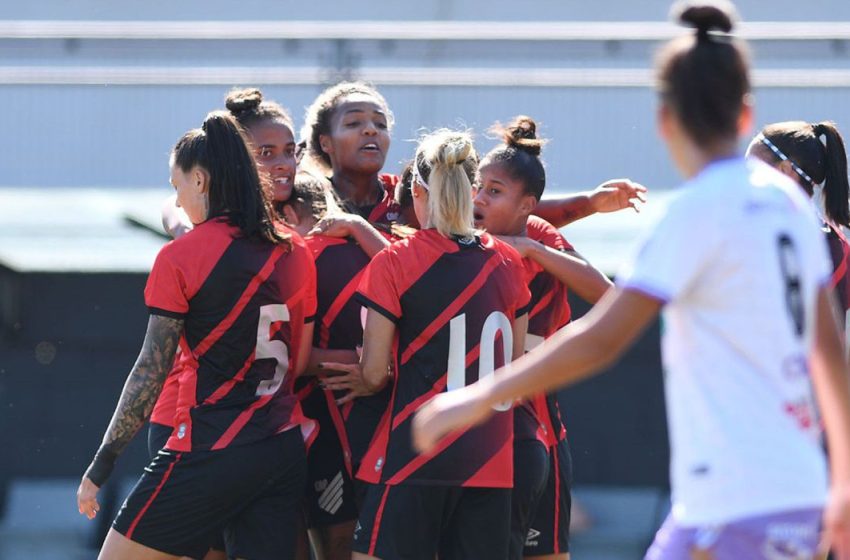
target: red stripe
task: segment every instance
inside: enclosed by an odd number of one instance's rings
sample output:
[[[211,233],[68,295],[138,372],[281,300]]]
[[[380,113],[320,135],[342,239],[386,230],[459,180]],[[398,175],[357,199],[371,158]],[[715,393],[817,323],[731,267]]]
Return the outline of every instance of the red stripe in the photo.
[[[252,352],[242,367],[235,376],[224,383],[212,394],[205,400],[203,404],[213,404],[217,402],[231,391],[235,385],[243,380],[254,360],[254,352]]]
[[[386,486],[379,505],[376,515],[372,534],[370,540],[369,555],[374,556],[381,521],[390,488],[389,486]]]
[[[830,284],[830,288],[835,288],[838,284],[846,275],[848,267],[848,257],[850,257],[850,246],[842,235],[839,236],[842,241],[842,257],[841,262],[837,269],[833,273]],[[841,302],[843,306],[845,302]]]
[[[346,285],[340,292],[329,307],[321,321],[320,330],[320,337],[319,348],[327,348],[329,341],[329,329],[347,303],[350,301],[359,285],[361,278],[365,271],[365,268],[359,271]]]
[[[331,419],[338,436],[343,452],[344,461],[349,477],[352,477],[351,448],[348,440],[344,422],[334,396],[332,392],[327,390],[323,390],[327,403]]]
[[[445,390],[447,382],[447,375],[445,372],[427,392],[409,403],[394,417],[392,425],[392,430],[394,430],[420,407],[437,394],[441,393]],[[469,367],[479,356],[480,345],[476,345],[467,355],[465,361],[465,367]]]
[[[266,395],[259,398],[251,404],[251,406],[244,410],[228,428],[215,444],[211,448],[211,450],[216,450],[224,448],[231,443],[236,436],[248,422],[255,411],[268,403],[276,394]]]
[[[288,251],[280,245],[276,245],[266,262],[257,274],[253,277],[235,305],[228,314],[193,350],[194,356],[196,359],[200,357],[208,351],[232,325],[252,298],[259,288],[270,276],[274,270],[277,262]]]
[[[134,519],[125,535],[127,539],[132,539],[132,535],[136,527],[145,513],[149,508],[154,500],[158,495],[171,474],[175,466],[182,456],[182,453],[178,453],[174,461],[168,467],[162,479],[144,506]]]
[[[555,497],[554,506],[554,537],[553,541],[554,545],[554,553],[557,554],[561,552],[559,546],[559,518],[560,496],[560,475],[558,459],[557,448],[552,449],[554,464]]]
[[[295,394],[296,399],[300,402],[307,398],[317,387],[317,383],[315,380],[311,380],[311,381],[299,390]]]
[[[451,434],[439,442],[435,449],[427,454],[421,454],[411,461],[387,480],[386,484],[391,485],[398,484],[408,477],[419,468],[434,457],[442,452],[454,443],[470,429],[468,428]]]
[[[410,343],[401,356],[400,364],[404,364],[420,349],[431,340],[434,335],[477,293],[492,271],[502,262],[500,253],[494,252],[473,280],[449,306],[415,339]]]

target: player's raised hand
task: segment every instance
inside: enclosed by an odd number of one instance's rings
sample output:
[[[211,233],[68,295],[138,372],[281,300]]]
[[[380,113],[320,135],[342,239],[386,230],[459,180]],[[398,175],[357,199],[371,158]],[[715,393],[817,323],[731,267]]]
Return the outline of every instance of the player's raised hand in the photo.
[[[412,437],[414,448],[421,453],[427,453],[433,450],[440,440],[452,431],[474,425],[484,421],[492,414],[493,410],[482,397],[474,385],[437,395],[418,410],[413,420]]]
[[[627,179],[615,179],[602,183],[591,192],[590,197],[591,204],[595,212],[602,213],[617,211],[628,208],[632,208],[638,213],[642,204],[646,203],[647,187]]]
[[[830,493],[829,500],[824,512],[823,521],[823,533],[820,546],[822,554],[826,554],[829,549],[836,560],[850,560],[850,488],[837,488],[833,487]]]
[[[345,395],[336,401],[339,406],[358,397],[371,395],[373,392],[365,381],[363,375],[360,363],[351,364],[347,364],[332,362],[325,362],[320,365],[321,369],[329,372],[338,372],[341,374],[335,375],[330,375],[322,380],[321,384],[324,389],[335,391],[348,391]]]
[[[89,519],[94,519],[100,508],[97,498],[99,487],[94,484],[88,477],[83,476],[77,491],[78,511]]]

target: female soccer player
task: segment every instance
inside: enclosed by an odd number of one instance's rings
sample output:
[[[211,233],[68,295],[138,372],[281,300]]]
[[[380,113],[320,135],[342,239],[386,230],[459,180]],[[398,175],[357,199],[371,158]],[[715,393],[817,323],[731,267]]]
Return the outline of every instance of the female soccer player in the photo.
[[[841,312],[846,315],[850,307],[850,245],[841,228],[850,227],[850,208],[847,160],[843,138],[833,122],[811,123],[796,121],[768,125],[755,137],[748,148],[747,155],[758,158],[775,167],[795,181],[811,198],[820,189],[823,206],[823,228],[826,234],[834,271],[830,284],[835,289]]]
[[[355,300],[355,290],[371,257],[390,243],[374,229],[359,228],[360,223],[368,225],[360,216],[340,213],[334,204],[328,204],[329,192],[324,180],[307,173],[298,173],[291,195],[282,207],[283,216],[296,232],[302,234],[316,261],[317,277],[317,314],[308,375],[296,380],[296,390],[306,415],[318,421],[321,429],[308,451],[308,480],[305,503],[308,522],[321,558],[327,560],[350,559],[352,539],[357,513],[353,476],[378,423],[364,423],[364,418],[379,418],[386,408],[388,399],[374,396],[338,405],[335,393],[321,389],[321,380],[327,372],[318,365],[325,361],[349,363],[358,362],[357,348],[362,345],[361,305]],[[327,229],[325,234],[316,233],[314,228],[321,219]],[[372,238],[364,238],[369,231]]]
[[[472,186],[478,161],[469,135],[442,129],[423,138],[416,152],[413,185],[414,208],[423,229],[378,254],[369,265],[358,292],[368,310],[360,366],[325,365],[348,373],[326,381],[327,386],[362,394],[377,390],[388,382],[391,355],[395,379],[391,404],[363,461],[357,477],[370,484],[355,532],[355,558],[425,559],[500,558],[507,557],[510,501],[512,428],[511,402],[481,426],[455,434],[430,455],[417,457],[411,447],[410,430],[413,411],[430,396],[455,389],[484,376],[522,351],[529,296],[519,255],[507,245],[472,228]]]
[[[116,458],[149,416],[179,345],[187,360],[180,373],[175,429],[162,452],[157,454],[125,502],[103,544],[101,558],[159,558],[203,555],[216,534],[224,531],[228,556],[246,558],[293,558],[295,529],[305,477],[304,438],[313,425],[304,419],[292,388],[294,377],[305,367],[312,333],[311,319],[315,311],[315,268],[304,241],[274,223],[273,212],[242,130],[230,115],[220,112],[207,115],[202,128],[189,131],[178,141],[171,155],[171,181],[177,190],[178,202],[195,225],[192,231],[165,246],[157,256],[144,293],[151,316],[140,356],[130,373],[103,442],[81,482],[78,492],[79,511],[92,519],[99,509],[95,494],[109,476]]]
[[[433,400],[417,414],[415,442],[426,453],[450,430],[487,419],[491,403],[530,395],[587,377],[618,357],[665,306],[663,349],[671,440],[673,509],[646,557],[656,559],[703,557],[718,559],[814,557],[823,504],[826,532],[840,558],[850,558],[850,400],[841,343],[828,288],[832,268],[810,203],[798,187],[769,167],[740,157],[736,144],[752,123],[747,57],[744,44],[728,35],[734,25],[731,4],[694,3],[677,5],[679,19],[697,33],[673,40],[662,52],[657,66],[660,87],[659,128],[675,164],[688,180],[617,282],[586,317],[561,330],[544,346],[513,363],[510,372]],[[832,480],[828,503],[826,470],[811,389],[813,383],[829,440]],[[682,233],[688,231],[699,231],[699,240]]]
[[[583,259],[553,226],[532,214],[543,194],[546,183],[545,169],[539,156],[544,143],[536,134],[536,124],[530,117],[520,116],[504,127],[496,125],[492,130],[504,140],[483,158],[479,167],[479,187],[474,202],[475,225],[511,243],[523,257],[531,299],[526,349],[530,350],[569,322],[571,312],[567,298],[567,287],[574,290],[591,303],[595,303],[612,284],[607,278]],[[565,429],[554,393],[538,395],[515,412],[514,483],[511,518],[511,558],[531,557],[562,560],[569,557],[571,462]]]

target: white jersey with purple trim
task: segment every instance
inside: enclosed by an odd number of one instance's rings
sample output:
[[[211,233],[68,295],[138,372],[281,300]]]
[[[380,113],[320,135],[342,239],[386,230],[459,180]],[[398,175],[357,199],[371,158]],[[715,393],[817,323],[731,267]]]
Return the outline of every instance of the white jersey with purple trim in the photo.
[[[685,526],[723,523],[756,515],[824,505],[828,480],[806,357],[811,349],[818,287],[829,282],[831,271],[827,248],[811,203],[798,186],[765,164],[734,158],[710,164],[681,188],[662,217],[618,277],[619,286],[658,298],[665,303],[662,319],[662,350],[671,447],[671,474],[674,520]]]

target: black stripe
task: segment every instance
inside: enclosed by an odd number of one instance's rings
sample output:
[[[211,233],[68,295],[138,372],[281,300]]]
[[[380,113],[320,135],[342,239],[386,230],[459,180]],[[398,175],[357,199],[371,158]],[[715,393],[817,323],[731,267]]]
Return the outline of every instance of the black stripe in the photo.
[[[153,315],[162,316],[177,319],[184,319],[186,315],[185,313],[180,313],[159,308],[149,306],[148,309],[150,314]]]
[[[361,292],[356,292],[355,299],[365,307],[367,307],[376,311],[394,323],[398,323],[399,317],[396,316],[391,312],[365,296]]]

